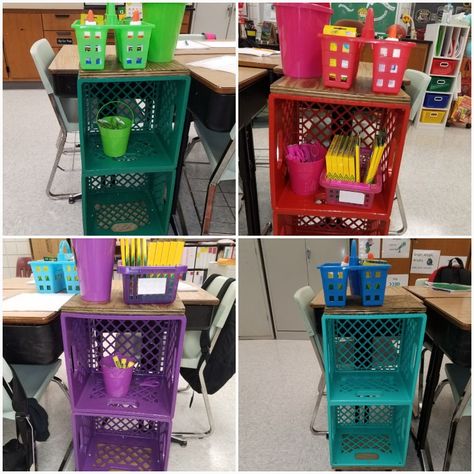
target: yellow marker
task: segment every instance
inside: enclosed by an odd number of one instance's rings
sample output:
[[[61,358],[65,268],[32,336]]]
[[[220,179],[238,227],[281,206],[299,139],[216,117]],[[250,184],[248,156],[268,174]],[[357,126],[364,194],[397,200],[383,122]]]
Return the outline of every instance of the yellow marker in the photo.
[[[114,360],[115,365],[117,368],[121,368],[120,363],[118,356],[114,355],[113,358],[113,362]]]
[[[178,245],[176,257],[174,265],[178,265],[181,263],[183,252],[185,246],[185,242],[184,241],[180,241],[179,243],[178,241]]]
[[[355,178],[356,182],[360,182],[360,137],[358,134],[357,138],[355,152]]]
[[[155,256],[154,266],[159,266],[160,264],[159,262],[161,261],[163,253],[164,244],[165,243],[160,241],[160,242],[157,243],[157,250]]]
[[[129,239],[125,239],[125,265],[128,266],[130,265],[130,259],[129,250],[130,252],[129,245]]]
[[[124,243],[125,239],[121,238],[120,240],[121,258],[122,265],[125,265],[125,252]]]
[[[135,364],[135,362],[131,361],[129,361],[127,367],[128,368],[132,368]]]
[[[127,366],[127,362],[126,358],[122,358],[121,360],[121,364],[122,368],[126,368]]]
[[[152,242],[151,241],[148,245],[148,264],[149,266],[153,266],[154,262],[154,258],[156,250],[156,243]]]
[[[141,241],[142,240],[138,239],[136,241],[137,257],[137,261],[136,263],[139,267],[142,263],[141,256]]]
[[[147,243],[146,239],[143,239],[143,265],[146,266],[147,266],[147,261],[148,263],[147,257],[148,259],[147,252]]]
[[[159,266],[163,266],[167,260],[169,254],[170,246],[171,243],[169,241],[165,241],[163,244],[163,249],[161,257],[159,264]]]

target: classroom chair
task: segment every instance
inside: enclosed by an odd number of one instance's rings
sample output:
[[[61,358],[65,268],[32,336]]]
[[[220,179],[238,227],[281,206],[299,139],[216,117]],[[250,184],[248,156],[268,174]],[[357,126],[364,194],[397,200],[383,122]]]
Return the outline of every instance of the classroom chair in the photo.
[[[60,164],[61,157],[65,154],[74,154],[77,148],[65,149],[66,142],[68,133],[75,133],[79,131],[78,116],[78,103],[77,98],[61,98],[54,94],[51,75],[48,68],[54,58],[55,54],[48,40],[43,38],[35,42],[31,47],[30,52],[41,80],[50,100],[53,109],[59,124],[60,129],[56,144],[57,151],[56,156],[46,189],[46,193],[49,198],[55,200],[69,199],[70,204],[81,198],[81,193],[72,193],[54,194],[51,190],[56,173],[58,168],[64,171]]]
[[[319,409],[325,386],[325,374],[322,344],[322,335],[317,333],[315,322],[314,312],[311,307],[310,304],[315,295],[311,287],[305,286],[296,291],[294,295],[294,299],[298,307],[301,316],[302,316],[304,324],[315,353],[321,371],[321,375],[318,387],[318,393],[310,425],[311,432],[315,435],[327,435],[328,431],[319,430],[314,426]]]
[[[209,332],[210,342],[210,354],[215,346],[221,332],[231,311],[235,306],[237,285],[235,279],[228,287],[224,295],[220,300],[219,305],[216,306]],[[183,353],[180,367],[187,368],[197,369],[202,356],[201,345],[200,343],[201,331],[186,331],[183,346]],[[202,432],[172,432],[173,437],[177,439],[200,438],[205,438],[211,435],[214,430],[214,422],[205,380],[203,375],[206,364],[205,360],[199,369],[199,378],[202,389],[202,394],[206,411],[209,428]],[[229,278],[219,275],[208,282],[209,279],[205,281],[202,287],[215,296],[219,294],[220,290]]]
[[[16,265],[16,277],[30,277],[32,273],[31,266],[27,263],[32,260],[31,257],[18,257]]]
[[[190,153],[196,144],[201,141],[212,169],[212,173],[208,183],[206,197],[201,225],[201,235],[209,234],[212,219],[213,207],[218,185],[221,181],[230,181],[236,179],[235,146],[235,124],[230,132],[216,132],[209,129],[197,119],[194,119],[194,125],[197,136],[190,141],[185,153],[185,159]],[[182,227],[185,228],[185,225],[181,210],[179,213]]]
[[[453,363],[445,364],[445,369],[447,378],[440,383],[437,388],[435,393],[434,402],[435,403],[445,385],[449,384],[451,388],[452,393],[456,406],[451,419],[445,455],[443,465],[443,471],[449,471],[456,433],[458,424],[461,418],[471,416],[471,372],[470,368],[465,368]]]
[[[411,107],[409,119],[413,122],[415,119],[416,115],[422,106],[423,101],[426,91],[432,77],[423,72],[417,70],[407,69],[406,70],[404,75],[404,79],[409,80],[410,84],[403,87],[406,93],[410,96],[411,100]]]
[[[11,364],[28,398],[34,398],[39,401],[52,381],[59,386],[66,397],[69,405],[69,393],[67,387],[60,378],[56,376],[61,364],[61,359],[47,365]],[[28,416],[21,418],[26,420],[26,425],[29,429],[25,437],[28,439],[23,441],[26,446],[29,458],[35,471],[38,470],[36,451],[36,446],[33,429]],[[16,420],[21,417],[13,410],[11,394],[3,386],[3,418],[12,420]],[[13,378],[13,374],[8,363],[3,358],[3,381],[10,384]],[[59,466],[59,471],[63,471],[72,451],[72,440]],[[17,437],[18,435],[18,424],[17,426]]]

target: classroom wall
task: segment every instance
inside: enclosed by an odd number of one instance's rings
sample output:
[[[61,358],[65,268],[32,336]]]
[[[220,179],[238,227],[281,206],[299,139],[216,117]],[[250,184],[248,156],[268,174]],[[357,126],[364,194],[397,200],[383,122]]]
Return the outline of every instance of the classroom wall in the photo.
[[[4,278],[10,278],[16,276],[16,264],[18,257],[31,257],[31,251],[29,239],[11,239],[5,238],[3,248],[3,256]]]

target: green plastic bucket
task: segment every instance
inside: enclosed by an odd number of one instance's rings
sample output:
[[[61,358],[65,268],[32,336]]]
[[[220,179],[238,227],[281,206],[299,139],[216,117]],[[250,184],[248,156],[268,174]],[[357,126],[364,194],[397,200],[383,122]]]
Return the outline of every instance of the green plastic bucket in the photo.
[[[114,158],[120,157],[126,154],[130,135],[134,119],[134,115],[132,110],[126,103],[119,101],[112,101],[105,104],[98,110],[96,118],[97,124],[99,129],[103,147],[104,154],[109,157]],[[111,115],[104,117],[100,120],[104,120],[111,125],[109,129],[104,123],[99,123],[99,114],[103,109],[113,103],[119,104],[127,108],[130,112],[131,118],[123,116],[122,114]],[[124,127],[120,128],[111,128],[119,119],[124,123]]]
[[[143,15],[143,20],[147,22],[156,25],[151,34],[148,56],[149,61],[161,63],[172,61],[178,38],[184,14],[186,3],[142,3]]]

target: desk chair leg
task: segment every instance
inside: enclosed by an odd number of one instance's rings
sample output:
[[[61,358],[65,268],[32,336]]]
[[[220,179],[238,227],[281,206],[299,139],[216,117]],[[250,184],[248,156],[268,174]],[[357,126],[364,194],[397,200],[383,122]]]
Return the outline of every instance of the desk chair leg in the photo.
[[[441,393],[442,389],[449,383],[448,379],[443,379],[439,384],[435,392],[433,402],[434,403],[436,402],[438,398]]]
[[[318,394],[315,405],[310,426],[310,429],[313,435],[327,435],[329,431],[320,430],[316,430],[315,423],[320,406],[321,401],[324,394],[325,381],[325,377],[324,372],[321,376],[320,381],[318,385]]]
[[[235,153],[235,141],[231,141],[212,174],[208,185],[205,204],[203,214],[203,220],[201,230],[201,235],[208,235],[212,218],[213,204],[217,190],[217,186],[224,172]]]
[[[447,446],[443,466],[443,471],[449,471],[455,438],[458,424],[471,397],[471,384],[470,379],[464,392],[457,405],[451,420],[450,429],[448,437]]]
[[[67,463],[68,462],[73,450],[73,444],[72,439],[60,464],[58,471],[64,471],[65,468]]]
[[[422,407],[423,396],[424,374],[424,361],[425,355],[428,350],[425,346],[422,350],[421,355],[420,366],[419,370],[418,381],[417,400],[415,400],[415,404],[413,416],[417,419],[420,415]]]
[[[407,220],[405,211],[399,188],[397,184],[396,189],[395,198],[397,202],[402,222],[402,227],[399,229],[395,231],[389,232],[389,235],[401,235],[405,233],[407,229]]]
[[[57,384],[63,392],[68,400],[69,402],[70,398],[69,392],[67,387],[64,383],[59,377],[55,376],[54,376],[51,381]]]
[[[188,391],[190,388],[190,384],[188,383],[185,387],[178,389],[178,392],[181,393]]]
[[[68,199],[70,203],[73,203],[82,196],[81,193],[71,194],[72,193],[66,194],[58,194],[52,193],[51,189],[53,184],[54,179],[58,168],[60,168],[59,163],[61,158],[64,153],[64,148],[66,141],[67,136],[67,132],[61,129],[57,141],[57,152],[55,160],[51,172],[46,189],[46,193],[49,198],[53,200],[61,200]]]

